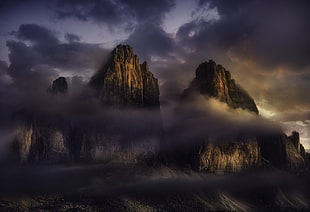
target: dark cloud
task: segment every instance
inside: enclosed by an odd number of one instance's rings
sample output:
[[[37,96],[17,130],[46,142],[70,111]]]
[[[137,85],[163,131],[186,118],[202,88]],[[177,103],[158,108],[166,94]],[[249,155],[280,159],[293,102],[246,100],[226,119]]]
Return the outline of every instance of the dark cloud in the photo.
[[[140,23],[153,23],[157,24],[161,23],[165,15],[174,5],[174,1],[170,0],[148,1],[148,2],[141,0],[119,0],[115,1],[107,0],[85,1],[80,0],[76,1],[66,0],[58,0],[58,14],[59,18],[73,17],[83,21],[87,21],[91,20],[96,22],[105,24],[112,29],[122,26],[128,29],[133,25]]]
[[[58,43],[58,40],[52,31],[48,29],[43,26],[38,25],[34,24],[23,24],[19,27],[18,31],[12,31],[11,34],[16,36],[18,39],[32,41],[36,43],[52,45],[54,45]]]
[[[308,1],[300,1],[296,2],[288,1],[274,1],[270,2],[258,1],[244,1],[200,1],[199,7],[205,7],[216,8],[219,12],[220,20],[213,22],[207,22],[193,23],[189,26],[183,26],[179,32],[185,38],[190,29],[198,33],[185,40],[193,45],[204,44],[211,44],[224,51],[231,50],[233,54],[243,59],[253,60],[259,64],[271,68],[280,65],[290,66],[298,70],[303,67],[308,66],[309,62],[305,55],[309,55],[310,45],[309,35],[310,35],[308,19],[310,18],[306,8],[310,7]],[[187,27],[187,32],[184,28]]]
[[[137,27],[134,32],[130,35],[126,41],[123,42],[127,43],[133,46],[134,49],[140,57],[147,61],[151,61],[151,56],[155,56],[164,58],[168,59],[170,54],[174,49],[174,42],[172,38],[159,26],[154,24],[145,24]]]
[[[9,67],[2,60],[0,63],[1,74],[0,79],[0,94],[1,98],[0,103],[1,108],[0,111],[1,119],[0,123],[1,127],[8,127],[12,120],[12,114],[23,109],[31,111],[35,108],[39,112],[47,112],[48,115],[53,112],[60,113],[61,109],[56,104],[69,108],[71,103],[76,102],[72,98],[64,103],[54,100],[47,94],[46,90],[54,79],[60,75],[64,74],[73,76],[80,73],[79,77],[73,77],[70,84],[70,76],[68,79],[69,85],[73,96],[76,96],[83,92],[83,87],[88,78],[101,64],[105,59],[108,51],[100,47],[99,44],[92,44],[77,42],[64,43],[59,40],[56,33],[43,26],[31,24],[24,24],[17,30],[12,33],[18,40],[11,40],[7,41],[7,45],[9,52]],[[45,109],[54,107],[56,111],[49,111]],[[71,35],[71,40],[77,39]]]
[[[109,0],[84,1],[59,0],[57,10],[60,19],[73,17],[83,21],[90,21],[96,23],[102,23],[114,29],[122,29],[131,34],[122,43],[131,44],[141,60],[147,60],[150,65],[151,70],[160,81],[162,105],[174,106],[179,96],[193,78],[195,68],[202,62],[213,58],[217,63],[221,63],[233,73],[234,78],[245,79],[241,84],[260,101],[265,99],[269,108],[284,111],[300,107],[307,108],[310,104],[307,92],[309,88],[309,77],[304,72],[309,72],[309,62],[306,56],[309,55],[309,35],[307,1],[274,1],[270,2],[256,1],[199,1],[193,12],[192,20],[182,25],[174,35],[163,30],[162,25],[166,15],[174,6],[174,2],[167,0],[154,1],[132,0],[128,1],[122,0],[113,1]],[[30,24],[22,24],[19,29],[10,33],[18,40],[11,40],[7,42],[10,64],[8,70],[9,76],[21,91],[32,90],[20,99],[25,101],[30,99],[36,102],[34,92],[41,91],[40,95],[45,95],[45,88],[58,76],[62,74],[74,76],[71,81],[71,85],[76,94],[83,91],[83,85],[87,80],[80,78],[86,78],[94,72],[108,55],[108,51],[97,44],[82,43],[78,35],[67,33],[62,35],[42,25]],[[219,18],[208,20],[197,17],[197,13],[202,11],[206,13],[215,8],[219,14]],[[80,100],[74,100],[61,106],[70,107],[73,101],[77,106],[76,113],[83,111],[88,105],[78,106]],[[277,78],[277,69],[280,65],[288,70],[284,77]],[[244,68],[241,64],[246,62],[253,64],[255,68]],[[1,72],[8,69],[4,64],[0,63]],[[65,42],[60,41],[59,36],[64,36]],[[203,126],[209,122],[196,122]],[[265,81],[268,75],[272,77],[270,81]],[[38,100],[38,108],[44,98]],[[214,120],[209,115],[205,119]],[[296,74],[287,78],[287,74]]]
[[[11,40],[6,42],[9,50],[9,58],[10,62],[9,73],[17,83],[17,86],[25,87],[29,86],[29,80],[37,81],[36,85],[40,87],[53,77],[54,78],[62,72],[82,72],[85,76],[91,72],[104,60],[107,51],[96,44],[81,43],[79,42],[61,43],[56,36],[56,33],[42,26],[31,24],[21,25],[19,29],[11,33],[21,41],[17,41]],[[66,34],[66,37],[71,41],[77,41],[78,37],[72,34]],[[32,44],[28,45],[25,42],[32,41]],[[45,81],[41,83],[37,83],[42,81],[44,77]]]
[[[0,3],[0,11],[3,11],[17,6],[23,4],[30,2],[32,0],[2,0]]]

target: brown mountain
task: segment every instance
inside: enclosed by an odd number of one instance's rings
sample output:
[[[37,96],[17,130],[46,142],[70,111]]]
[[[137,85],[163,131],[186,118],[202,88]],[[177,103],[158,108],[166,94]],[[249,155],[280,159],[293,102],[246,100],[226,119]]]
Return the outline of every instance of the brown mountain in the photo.
[[[288,137],[283,133],[277,133],[265,135],[259,135],[242,132],[233,136],[191,135],[190,137],[174,136],[190,130],[191,125],[185,125],[181,120],[176,126],[177,131],[168,130],[164,139],[160,136],[162,135],[159,106],[159,95],[158,82],[149,69],[146,62],[139,64],[139,60],[130,46],[119,45],[113,51],[109,60],[91,79],[89,84],[96,92],[99,101],[103,103],[102,112],[106,112],[107,116],[99,117],[95,120],[69,120],[60,115],[50,114],[39,114],[35,111],[28,111],[17,115],[17,133],[14,143],[14,149],[21,161],[54,163],[66,161],[104,161],[117,160],[127,163],[134,163],[152,158],[158,158],[158,153],[173,163],[191,164],[193,168],[201,171],[222,172],[235,172],[267,164],[294,171],[300,171],[304,166],[305,154],[297,132]],[[231,77],[230,73],[221,66],[211,61],[200,64],[196,71],[196,76],[188,88],[183,92],[183,102],[190,101],[191,96],[197,94],[216,98],[226,103],[232,108],[241,108],[259,114],[254,101]],[[50,92],[54,94],[62,94],[67,93],[67,84],[65,78],[60,77],[53,82]],[[52,100],[59,97],[51,96]],[[60,98],[67,98],[65,95]]]
[[[137,55],[134,54],[132,47],[125,45],[118,45],[113,51],[108,63],[106,64],[91,78],[90,85],[98,91],[98,95],[103,104],[107,105],[123,107],[159,107],[159,92],[158,81],[150,71],[147,62],[140,64]]]
[[[253,98],[251,98],[247,92],[238,85],[236,84],[234,79],[231,79],[231,75],[229,71],[225,70],[221,65],[217,65],[213,60],[209,60],[209,62],[205,62],[200,64],[196,70],[196,76],[190,84],[189,88],[184,90],[183,97],[189,96],[193,93],[198,93],[216,98],[223,102],[227,103],[231,108],[240,108],[248,110],[254,112],[258,114],[258,110]]]
[[[98,95],[98,101],[102,101],[103,105],[100,116],[85,120],[73,120],[66,118],[59,114],[53,114],[37,113],[37,111],[25,111],[17,115],[16,124],[17,132],[14,142],[14,150],[18,159],[22,161],[43,163],[109,161],[116,160],[128,163],[135,163],[141,160],[154,157],[157,153],[159,142],[158,136],[161,129],[161,121],[159,107],[159,94],[158,81],[150,71],[146,62],[139,64],[139,60],[130,46],[120,45],[114,49],[108,62],[91,78],[90,85],[94,88]],[[52,87],[48,89],[51,101],[59,96],[53,94],[65,94],[69,91],[65,77],[60,77],[52,82]],[[60,98],[67,98],[65,95]]]
[[[183,163],[190,163],[192,167],[201,171],[222,172],[237,172],[243,170],[260,166],[264,164],[269,164],[273,166],[294,171],[301,171],[304,167],[304,151],[302,146],[299,141],[299,134],[295,132],[290,136],[277,132],[265,134],[259,134],[244,132],[240,132],[235,135],[226,136],[198,135],[183,139],[178,136],[170,140],[174,155],[173,161],[180,161]],[[241,108],[258,114],[258,109],[252,97],[238,85],[235,82],[228,71],[220,65],[216,65],[215,61],[209,60],[209,62],[205,62],[199,65],[196,71],[196,76],[190,84],[188,88],[184,90],[182,97],[182,103],[190,102],[192,96],[199,95],[215,98],[225,103],[232,108]],[[191,130],[182,128],[183,123],[181,120],[176,127],[180,129]],[[208,125],[204,127],[208,130]],[[190,117],[193,118],[201,118],[199,117]],[[182,109],[178,110],[182,113]]]

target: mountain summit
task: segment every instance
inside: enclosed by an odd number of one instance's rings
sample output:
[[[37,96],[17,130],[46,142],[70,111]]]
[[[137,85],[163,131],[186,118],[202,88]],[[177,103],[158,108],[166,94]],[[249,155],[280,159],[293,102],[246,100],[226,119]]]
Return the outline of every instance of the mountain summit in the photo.
[[[90,80],[90,85],[98,91],[98,95],[103,104],[108,106],[131,107],[159,107],[159,92],[158,81],[149,70],[147,62],[140,64],[137,55],[135,55],[132,48],[128,45],[118,45],[113,51],[108,63],[101,68]]]
[[[183,97],[190,96],[191,93],[197,92],[201,94],[210,96],[216,98],[225,103],[232,108],[240,108],[254,112],[258,115],[258,110],[254,101],[245,90],[235,83],[235,80],[231,78],[230,72],[226,70],[221,65],[217,65],[213,60],[209,60],[209,62],[205,62],[200,64],[196,70],[196,76],[188,88],[183,91]]]

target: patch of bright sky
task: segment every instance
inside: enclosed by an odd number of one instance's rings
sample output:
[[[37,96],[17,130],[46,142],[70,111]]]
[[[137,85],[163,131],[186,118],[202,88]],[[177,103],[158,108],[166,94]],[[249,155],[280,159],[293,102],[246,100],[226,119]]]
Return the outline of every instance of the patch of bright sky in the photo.
[[[303,145],[305,149],[310,149],[310,120],[305,120],[307,121],[292,121],[280,122],[280,124],[287,135],[290,135],[292,131],[296,131],[299,132],[300,136],[300,141]]]

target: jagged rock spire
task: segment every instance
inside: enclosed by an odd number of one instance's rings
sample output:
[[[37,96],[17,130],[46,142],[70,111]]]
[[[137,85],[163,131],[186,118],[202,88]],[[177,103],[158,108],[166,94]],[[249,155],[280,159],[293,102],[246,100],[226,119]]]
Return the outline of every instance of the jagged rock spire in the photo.
[[[229,71],[225,70],[221,65],[217,65],[213,60],[209,60],[209,62],[205,62],[200,64],[196,70],[196,76],[189,86],[189,88],[184,90],[183,96],[186,97],[190,95],[191,93],[196,92],[210,96],[218,99],[223,102],[227,103],[231,108],[240,108],[248,110],[254,112],[258,114],[258,110],[256,105],[254,101],[245,90],[235,83],[234,79],[232,79]]]
[[[108,106],[127,107],[159,107],[159,92],[158,81],[150,71],[146,62],[140,65],[137,55],[135,55],[132,48],[128,45],[118,45],[113,51],[108,63],[93,76],[90,81],[90,85],[98,91],[98,95],[103,104]]]

